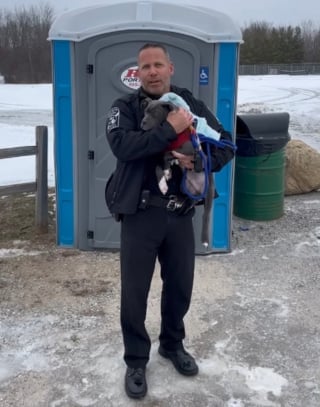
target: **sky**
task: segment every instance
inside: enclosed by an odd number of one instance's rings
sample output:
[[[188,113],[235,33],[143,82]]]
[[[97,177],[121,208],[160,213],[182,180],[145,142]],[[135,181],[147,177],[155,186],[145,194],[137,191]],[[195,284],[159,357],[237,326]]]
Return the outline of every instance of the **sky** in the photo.
[[[237,23],[242,27],[252,22],[263,21],[276,25],[298,25],[311,20],[316,27],[320,26],[320,0],[270,0],[266,1],[260,0],[225,0],[221,1],[213,0],[173,0],[177,3],[192,4],[198,6],[210,7],[216,10],[227,14]],[[0,8],[6,8],[11,9],[17,6],[26,6],[37,5],[41,3],[47,3],[51,4],[57,15],[74,8],[85,7],[95,4],[115,2],[117,0],[0,0]],[[168,0],[163,1],[170,2]]]
[[[299,76],[279,75],[271,75],[267,76],[239,76],[238,93],[238,114],[257,112],[265,113],[272,112],[288,112],[290,116],[289,131],[291,138],[301,139],[320,152],[320,75]],[[31,145],[35,145],[35,125],[48,125],[49,140],[48,169],[48,181],[50,186],[54,186],[53,130],[52,109],[52,84],[27,85],[0,84],[0,149],[11,147]],[[0,185],[6,185],[24,182],[33,182],[35,178],[35,160],[33,156],[16,158],[0,159]]]

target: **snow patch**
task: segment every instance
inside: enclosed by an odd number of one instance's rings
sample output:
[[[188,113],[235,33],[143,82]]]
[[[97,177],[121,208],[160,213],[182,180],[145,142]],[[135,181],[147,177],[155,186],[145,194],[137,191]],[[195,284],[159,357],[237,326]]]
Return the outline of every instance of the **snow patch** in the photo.
[[[42,254],[42,252],[40,251],[31,251],[24,249],[0,249],[0,258],[9,258],[23,256],[36,256]]]

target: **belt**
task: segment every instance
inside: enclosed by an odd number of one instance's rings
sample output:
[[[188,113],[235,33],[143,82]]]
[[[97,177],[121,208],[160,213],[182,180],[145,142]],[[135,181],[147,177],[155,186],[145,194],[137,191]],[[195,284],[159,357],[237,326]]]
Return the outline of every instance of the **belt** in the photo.
[[[149,190],[144,190],[141,196],[139,208],[141,209],[145,209],[150,206],[163,208],[170,212],[186,213],[196,204],[187,197],[184,197],[176,195],[171,195],[167,197],[163,197],[158,195],[151,195]]]
[[[171,195],[168,197],[163,197],[155,195],[150,195],[149,198],[148,205],[150,206],[161,207],[173,212],[177,210],[182,208],[182,207],[185,203],[185,199],[182,198],[182,199],[175,195]]]

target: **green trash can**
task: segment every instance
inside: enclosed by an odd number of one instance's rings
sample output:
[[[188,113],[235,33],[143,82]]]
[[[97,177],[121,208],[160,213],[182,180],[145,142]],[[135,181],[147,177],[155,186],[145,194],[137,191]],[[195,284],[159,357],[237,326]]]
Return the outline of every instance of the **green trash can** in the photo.
[[[263,221],[271,220],[279,218],[283,215],[284,211],[285,169],[285,146],[290,138],[288,133],[289,121],[289,113],[271,113],[269,114],[254,114],[237,116],[237,138],[236,136],[237,150],[235,164],[234,189],[233,212],[238,217],[250,220]]]

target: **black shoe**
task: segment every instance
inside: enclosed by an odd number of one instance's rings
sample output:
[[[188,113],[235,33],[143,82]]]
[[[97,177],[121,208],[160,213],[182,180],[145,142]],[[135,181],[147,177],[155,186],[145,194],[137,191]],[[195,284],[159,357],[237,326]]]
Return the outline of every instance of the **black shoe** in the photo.
[[[125,390],[128,397],[137,399],[142,398],[146,395],[147,391],[147,384],[145,374],[145,368],[132,368],[128,367],[126,371],[125,380]]]
[[[180,374],[188,376],[192,376],[197,375],[199,370],[195,360],[191,355],[182,348],[177,350],[171,351],[165,350],[160,344],[158,351],[162,357],[170,359],[176,369]]]

